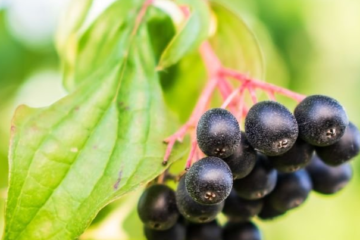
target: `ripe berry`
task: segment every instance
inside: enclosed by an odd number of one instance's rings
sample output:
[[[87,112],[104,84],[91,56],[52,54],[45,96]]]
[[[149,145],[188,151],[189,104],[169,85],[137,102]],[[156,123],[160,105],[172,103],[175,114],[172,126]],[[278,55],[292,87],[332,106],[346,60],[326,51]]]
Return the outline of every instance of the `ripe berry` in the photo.
[[[275,187],[277,179],[277,172],[270,164],[266,156],[262,155],[258,155],[257,163],[251,173],[243,179],[239,179],[234,181],[234,188],[238,195],[242,198],[250,200],[262,198],[271,192]]]
[[[275,209],[270,203],[267,197],[266,199],[265,197],[263,205],[261,212],[258,215],[259,218],[263,220],[272,220],[278,217],[285,215],[288,212],[286,211],[280,211]]]
[[[243,178],[246,176],[251,172],[255,165],[257,157],[256,151],[254,149],[250,144],[247,139],[245,132],[241,132],[241,142],[236,148],[234,153],[229,157],[224,159],[224,160],[229,166],[232,172],[234,179],[238,179]]]
[[[145,190],[142,195],[138,203],[137,209],[139,216],[142,221],[148,228],[158,230],[165,230],[171,228],[177,222],[179,215],[176,204],[176,200],[174,191],[166,185],[156,184],[158,185],[153,185]]]
[[[229,219],[230,221],[235,222],[242,222],[250,220],[252,218],[258,214],[261,210],[263,203],[262,199],[256,200],[248,200],[240,198],[234,190],[233,190],[225,201],[223,212]]]
[[[187,235],[186,240],[222,240],[222,229],[215,220],[211,222],[203,224],[190,224],[187,228]]]
[[[274,209],[278,210],[279,212],[283,212],[297,207],[304,202],[307,198],[309,194],[312,189],[312,183],[307,171],[303,169],[293,173],[283,173],[278,175],[278,179],[277,184],[274,190],[268,197],[268,202],[272,205]]]
[[[233,223],[229,222],[231,223],[226,224],[223,230],[223,239],[226,240],[261,240],[261,234],[257,226],[251,222],[239,223]]]
[[[294,116],[293,116],[289,110],[279,103],[272,101],[263,101],[254,105],[249,111],[245,121],[245,130],[248,140],[253,147],[264,154],[270,156],[275,156],[283,154],[289,150],[292,147],[296,140],[298,135],[298,126]]]
[[[305,167],[310,161],[314,150],[313,146],[312,146],[306,142],[300,139],[297,139],[297,140],[291,149],[287,152],[281,155],[277,156],[269,157],[269,159],[274,167],[278,170],[282,172],[293,172],[300,169]]]
[[[183,216],[187,220],[191,222],[198,223],[204,223],[213,221],[216,217],[218,213],[222,211],[224,204],[223,202],[218,204],[208,205],[203,205],[196,202],[192,198],[187,191],[185,185],[185,179],[186,175],[181,178],[177,188],[176,194],[176,198],[177,204],[179,211]]]
[[[315,155],[314,155],[310,164],[306,169],[310,175],[313,185],[314,191],[324,194],[333,194],[339,191],[346,186],[352,177],[352,170],[350,165],[346,163],[339,166],[333,167],[327,165],[323,162]]]
[[[299,126],[299,135],[302,139],[315,146],[327,146],[335,143],[342,137],[349,122],[345,110],[336,100],[326,96],[314,95],[306,98],[295,108],[295,116]]]
[[[220,108],[215,108],[209,110],[203,114],[198,123],[197,130],[197,138],[198,144],[200,148],[206,155],[210,156],[214,156],[218,157],[225,158],[233,154],[237,145],[240,144],[240,128],[238,123],[235,117],[228,111],[224,109]]]
[[[161,230],[155,230],[148,228],[145,225],[144,229],[144,232],[147,240],[185,240],[186,238],[186,229],[183,224],[179,223],[176,223],[174,226],[169,229],[160,231]]]
[[[319,147],[315,150],[317,154],[326,164],[336,166],[350,160],[358,154],[360,149],[360,133],[356,126],[350,122],[348,126],[345,131],[344,135],[341,137],[339,141],[329,146],[323,147]]]
[[[233,177],[230,169],[226,163],[222,159],[215,157],[207,157],[202,159],[194,164],[192,166],[187,173],[185,179],[186,188],[191,197],[197,202],[201,204],[217,204],[223,201],[229,195],[232,188],[233,182]]]

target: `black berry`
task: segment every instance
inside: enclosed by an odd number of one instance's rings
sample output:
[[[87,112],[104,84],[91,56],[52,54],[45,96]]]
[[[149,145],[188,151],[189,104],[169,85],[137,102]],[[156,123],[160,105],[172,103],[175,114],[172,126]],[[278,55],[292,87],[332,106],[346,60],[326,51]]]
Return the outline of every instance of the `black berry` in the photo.
[[[314,150],[314,147],[309,144],[306,142],[300,139],[298,139],[293,146],[289,151],[281,155],[277,156],[269,157],[269,159],[274,167],[278,170],[282,172],[293,172],[300,169],[305,167],[310,161]]]
[[[277,179],[277,171],[270,165],[269,161],[266,156],[262,155],[258,155],[257,163],[251,173],[243,179],[239,179],[234,181],[234,188],[238,195],[243,198],[249,200],[258,199],[262,198],[271,192],[275,187]]]
[[[200,148],[206,155],[210,156],[214,156],[224,158],[228,157],[233,154],[235,150],[237,145],[240,144],[240,128],[238,123],[235,117],[228,111],[224,109],[220,108],[214,108],[204,113],[200,119],[197,126],[197,138],[198,144]]]
[[[187,235],[186,240],[222,240],[222,229],[215,220],[211,222],[203,224],[197,224],[191,223],[187,228]]]
[[[339,141],[329,146],[323,147],[318,147],[316,150],[317,154],[326,164],[336,166],[341,164],[350,160],[359,154],[360,146],[360,132],[354,124],[350,123],[346,129],[344,134]]]
[[[347,163],[335,167],[327,165],[323,162],[315,155],[314,155],[310,164],[306,168],[311,178],[313,185],[313,190],[320,193],[325,194],[333,194],[339,191],[346,186],[352,177],[352,171],[351,166]]]
[[[185,240],[186,238],[186,229],[184,225],[180,223],[176,223],[174,226],[169,229],[160,231],[161,230],[156,230],[148,228],[145,225],[144,229],[144,232],[147,240]]]
[[[196,202],[192,198],[187,191],[185,185],[185,177],[182,177],[178,185],[176,193],[176,198],[177,204],[179,211],[183,216],[187,220],[194,223],[204,223],[213,221],[216,217],[218,213],[222,211],[224,204],[224,202],[218,204],[208,205],[203,205]]]
[[[256,200],[248,200],[240,198],[234,190],[233,190],[225,201],[223,212],[229,219],[230,221],[235,222],[242,222],[247,221],[254,217],[255,216],[261,211],[263,203],[262,199]]]
[[[298,135],[298,126],[295,118],[289,110],[279,103],[272,101],[263,101],[254,105],[249,111],[245,121],[245,131],[249,142],[255,149],[268,156],[275,156],[283,154],[289,150],[292,147],[296,140]]]
[[[263,220],[272,220],[278,217],[285,215],[288,212],[286,211],[280,211],[275,209],[269,201],[268,197],[267,199],[266,197],[264,200],[263,206],[261,211],[258,215],[259,218]]]
[[[309,194],[312,189],[312,183],[307,171],[303,169],[293,173],[283,173],[278,175],[278,179],[277,184],[274,190],[268,197],[268,201],[273,207],[275,209],[280,212],[284,212],[297,207],[304,202],[307,198]]]
[[[197,202],[201,204],[217,204],[223,201],[229,195],[232,188],[233,182],[233,177],[231,171],[229,167],[222,159],[215,157],[206,157],[193,164],[187,173],[185,179],[186,188],[191,197]]]
[[[165,230],[170,228],[177,222],[179,215],[176,204],[175,192],[170,188],[165,185],[156,184],[151,186],[144,191],[138,203],[137,209],[140,218],[147,228],[158,230]]]
[[[241,132],[241,142],[236,148],[234,153],[229,157],[224,159],[224,160],[229,166],[232,172],[234,179],[238,179],[243,178],[246,176],[251,172],[255,165],[257,157],[256,151],[254,149],[250,144],[247,139],[245,132]]]
[[[261,240],[261,234],[257,226],[251,222],[239,223],[233,223],[229,222],[231,223],[226,224],[223,230],[223,239],[226,240]]]
[[[349,122],[347,115],[344,109],[336,100],[326,96],[314,95],[306,98],[297,106],[294,113],[299,126],[299,135],[302,139],[315,146],[327,146],[335,143],[342,137]]]

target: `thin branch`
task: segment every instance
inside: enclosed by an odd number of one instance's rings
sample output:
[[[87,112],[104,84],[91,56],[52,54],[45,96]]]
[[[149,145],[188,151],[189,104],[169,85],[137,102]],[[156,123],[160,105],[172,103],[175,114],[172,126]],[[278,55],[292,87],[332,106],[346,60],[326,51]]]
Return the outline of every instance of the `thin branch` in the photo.
[[[261,89],[267,92],[271,92],[280,94],[286,96],[295,100],[299,102],[303,100],[306,96],[297,93],[281,87],[268,83],[255,79],[250,78],[247,76],[234,70],[225,68],[222,68],[220,72],[221,75],[226,77],[230,77],[235,79],[241,82],[248,81],[250,82],[251,86]]]

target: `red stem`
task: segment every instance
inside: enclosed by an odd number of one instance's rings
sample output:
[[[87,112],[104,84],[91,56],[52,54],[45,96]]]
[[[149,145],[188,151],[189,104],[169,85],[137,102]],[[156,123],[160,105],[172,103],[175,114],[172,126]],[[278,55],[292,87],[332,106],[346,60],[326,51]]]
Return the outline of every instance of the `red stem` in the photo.
[[[267,94],[269,99],[273,101],[276,101],[276,98],[273,91],[268,91]]]
[[[251,85],[252,86],[263,90],[267,92],[277,93],[286,96],[295,100],[299,102],[303,100],[303,99],[307,96],[296,93],[284,88],[268,83],[255,79],[250,78],[247,76],[234,70],[225,68],[220,69],[220,73],[222,76],[229,77],[233,78],[243,83],[245,81],[249,81]]]
[[[197,150],[197,140],[193,139],[195,140],[192,141],[191,148],[188,158],[186,162],[186,165],[185,170],[187,170],[191,167],[193,158],[195,157]]]
[[[135,22],[135,27],[133,28],[132,35],[134,35],[137,31],[145,15],[148,8],[153,2],[155,0],[145,0],[144,3],[141,8],[138,15],[137,16]]]
[[[239,93],[240,97],[239,104],[239,114],[237,118],[238,118],[239,124],[241,124],[242,118],[242,117],[248,113],[243,111],[246,109],[244,104],[245,98],[244,92],[247,86],[248,82],[245,82],[240,88]]]
[[[253,102],[255,104],[258,102],[256,94],[254,87],[250,85],[248,88],[249,91]]]
[[[221,70],[223,68],[221,63],[219,59],[214,52],[209,42],[205,42],[201,45],[200,50],[200,52],[210,78],[214,76],[216,76],[218,77]]]
[[[229,105],[230,105],[241,89],[242,88],[237,88],[229,95],[228,96],[223,103],[221,107],[221,108],[225,108]]]

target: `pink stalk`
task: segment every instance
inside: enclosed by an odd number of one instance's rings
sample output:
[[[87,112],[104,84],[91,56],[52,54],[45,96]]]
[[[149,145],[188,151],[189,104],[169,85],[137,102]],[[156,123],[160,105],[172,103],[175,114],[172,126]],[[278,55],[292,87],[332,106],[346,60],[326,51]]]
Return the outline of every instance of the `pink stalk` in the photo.
[[[132,35],[134,35],[137,31],[142,22],[143,19],[149,6],[153,3],[154,0],[145,0],[143,5],[139,12],[139,13],[136,18],[135,22],[135,26],[132,32]]]
[[[192,141],[191,148],[188,158],[186,162],[186,165],[185,170],[187,170],[191,167],[194,156],[195,157],[197,150],[197,140],[193,139],[195,140]]]
[[[222,105],[221,108],[226,108],[234,99],[238,94],[240,90],[240,88],[236,88],[225,100]]]
[[[254,87],[253,87],[250,85],[248,89],[252,100],[255,105],[257,102],[258,102],[256,94]]]
[[[244,92],[247,87],[248,82],[246,82],[240,87],[239,94],[240,96],[238,108],[239,112],[238,117],[239,124],[241,125],[242,117],[246,115],[246,112],[244,112],[245,108],[245,97]]]
[[[220,72],[221,75],[226,77],[230,77],[235,79],[241,82],[248,81],[250,82],[251,86],[264,90],[266,92],[271,92],[280,94],[286,96],[295,100],[299,102],[303,100],[306,96],[299,94],[284,88],[268,83],[255,79],[250,78],[243,74],[231,69],[223,68],[222,68]]]
[[[276,101],[276,98],[274,92],[270,91],[266,92],[269,99],[273,101]]]

